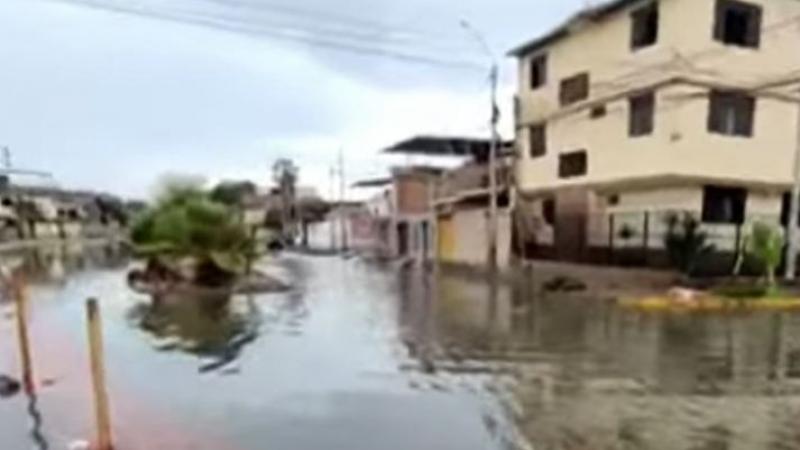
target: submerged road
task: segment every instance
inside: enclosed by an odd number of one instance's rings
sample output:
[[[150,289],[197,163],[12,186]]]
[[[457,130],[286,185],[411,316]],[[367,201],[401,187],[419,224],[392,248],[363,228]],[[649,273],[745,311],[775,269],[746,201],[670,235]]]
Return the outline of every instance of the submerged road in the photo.
[[[194,300],[159,306],[124,285],[130,262],[114,248],[38,251],[23,257],[31,282],[31,342],[38,395],[0,399],[0,449],[66,449],[70,443],[94,436],[83,309],[86,297],[99,297],[103,313],[114,436],[121,450],[315,450],[324,448],[358,450],[514,450],[518,449],[593,450],[800,449],[800,316],[786,313],[758,313],[734,316],[640,314],[619,309],[613,302],[585,293],[545,293],[529,282],[491,287],[483,279],[423,268],[378,267],[361,261],[288,255],[261,262],[259,267],[296,286],[287,293],[234,297],[226,309],[202,308]],[[12,305],[0,299],[0,373],[20,374]]]
[[[482,381],[441,377],[424,358],[427,314],[431,299],[404,291],[395,272],[335,258],[282,257],[260,265],[296,286],[292,292],[233,298],[229,309],[209,311],[192,304],[155,308],[150,300],[132,292],[125,286],[126,263],[119,259],[116,266],[104,267],[102,256],[91,262],[82,255],[73,255],[74,260],[60,261],[46,255],[32,278],[31,327],[35,377],[41,383],[36,401],[22,395],[0,402],[0,449],[42,448],[42,438],[49,448],[63,449],[72,441],[93,437],[83,304],[87,297],[99,297],[104,317],[108,373],[115,435],[121,449],[256,449],[289,450],[339,448],[358,450],[398,450],[415,449],[458,450],[507,448],[502,430],[505,412],[491,396],[482,391]],[[19,373],[11,304],[0,305],[0,371]],[[30,403],[35,403],[36,429],[34,434]]]

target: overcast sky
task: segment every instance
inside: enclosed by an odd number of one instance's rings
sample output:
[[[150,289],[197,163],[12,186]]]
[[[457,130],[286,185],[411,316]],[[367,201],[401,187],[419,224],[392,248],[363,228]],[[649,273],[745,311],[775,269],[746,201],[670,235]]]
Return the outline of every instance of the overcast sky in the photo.
[[[248,179],[267,184],[271,162],[280,157],[292,157],[301,168],[301,183],[328,193],[330,165],[335,164],[339,147],[344,149],[348,180],[382,175],[390,161],[377,150],[417,133],[488,135],[488,74],[471,66],[489,64],[477,41],[458,24],[465,18],[484,33],[493,51],[502,57],[508,49],[547,30],[586,2],[577,0],[25,0],[1,0],[0,13],[0,144],[12,147],[14,166],[51,171],[63,187],[100,189],[131,197],[145,197],[161,173],[201,174],[211,179]],[[504,135],[511,138],[510,109],[515,74],[513,62],[506,60],[503,69]],[[95,1],[139,14],[90,7]],[[410,62],[407,56],[436,62],[432,64]],[[355,48],[356,53],[339,50],[342,45]],[[375,56],[375,52],[390,52],[394,57]]]

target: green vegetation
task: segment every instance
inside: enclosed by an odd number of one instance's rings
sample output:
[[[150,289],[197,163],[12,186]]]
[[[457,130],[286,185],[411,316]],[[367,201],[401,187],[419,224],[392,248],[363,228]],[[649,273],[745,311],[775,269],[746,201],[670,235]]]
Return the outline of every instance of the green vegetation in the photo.
[[[708,235],[700,229],[700,222],[688,213],[681,216],[677,215],[670,215],[667,219],[667,232],[664,239],[670,263],[683,274],[691,277],[702,257],[714,251],[714,246],[708,243]]]
[[[766,286],[750,283],[744,284],[727,284],[719,286],[713,289],[712,293],[724,299],[745,301],[743,300],[749,300],[760,299],[769,296],[770,294]]]
[[[131,232],[131,239],[137,254],[148,259],[147,277],[159,280],[185,280],[201,285],[217,286],[226,284],[245,272],[249,261],[254,255],[254,243],[232,207],[213,199],[211,195],[199,188],[188,186],[173,186],[166,190],[154,205],[146,210],[136,219]]]
[[[209,195],[212,200],[233,207],[242,207],[244,203],[247,199],[256,195],[257,191],[257,186],[253,183],[249,181],[229,182],[222,182],[212,189]]]
[[[759,264],[763,270],[763,275],[766,282],[766,295],[771,295],[775,294],[777,289],[776,272],[778,267],[781,263],[783,254],[784,240],[782,233],[774,226],[766,223],[756,222],[753,226],[750,234],[747,238],[745,248],[747,255]]]

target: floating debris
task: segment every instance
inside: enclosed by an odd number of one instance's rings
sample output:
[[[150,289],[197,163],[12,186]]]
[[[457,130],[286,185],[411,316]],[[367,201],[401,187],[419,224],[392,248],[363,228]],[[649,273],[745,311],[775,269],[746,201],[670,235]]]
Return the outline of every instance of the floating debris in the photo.
[[[8,398],[13,396],[20,392],[21,386],[20,382],[8,376],[4,375],[0,375],[0,398]]]
[[[91,445],[88,441],[82,440],[77,440],[70,442],[67,447],[68,450],[91,450]]]

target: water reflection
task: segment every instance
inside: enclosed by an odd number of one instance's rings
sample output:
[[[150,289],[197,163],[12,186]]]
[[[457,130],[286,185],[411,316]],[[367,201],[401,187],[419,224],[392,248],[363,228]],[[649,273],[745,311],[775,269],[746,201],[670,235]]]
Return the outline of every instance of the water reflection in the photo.
[[[31,424],[30,436],[37,450],[48,450],[50,445],[43,431],[44,425],[44,420],[38,405],[38,396],[33,392],[28,390],[27,395],[28,400],[27,411],[31,420]]]
[[[117,269],[125,267],[129,262],[129,253],[124,246],[118,243],[90,244],[76,242],[44,245],[21,251],[3,253],[2,258],[5,266],[22,274],[32,283],[39,284],[63,284],[72,275],[91,269]]]
[[[156,299],[133,306],[128,314],[129,321],[156,339],[154,345],[159,351],[180,351],[200,357],[207,361],[198,368],[199,373],[215,372],[219,370],[228,373],[237,369],[231,366],[240,356],[246,347],[259,338],[261,323],[261,312],[251,297],[236,297],[232,299],[224,296],[217,298],[182,298]]]
[[[282,269],[297,288],[290,292],[258,297],[159,299],[134,299],[125,286],[126,261],[114,263],[117,252],[76,257],[66,252],[25,257],[22,263],[46,284],[59,283],[60,272],[73,280],[60,289],[40,289],[42,299],[56,291],[62,301],[41,301],[36,314],[41,332],[63,327],[69,332],[52,334],[57,339],[73,336],[77,347],[84,344],[82,299],[104,291],[109,366],[116,375],[115,405],[125,405],[128,395],[154,407],[141,415],[159,421],[166,412],[191,425],[187,434],[215,430],[232,448],[319,448],[329,446],[362,450],[394,449],[525,449],[526,439],[538,450],[673,450],[744,449],[792,450],[800,445],[800,315],[765,313],[737,316],[651,315],[622,311],[612,303],[586,294],[543,293],[540,281],[493,285],[481,277],[457,275],[434,268],[375,269],[355,261],[296,258],[267,262]],[[48,447],[63,448],[65,430],[76,437],[91,427],[90,413],[85,419],[73,411],[90,404],[61,394],[86,391],[85,371],[59,373],[59,386],[28,403],[33,434],[19,421],[17,436],[0,436],[1,448]],[[148,431],[159,427],[141,426],[121,413],[118,428],[146,443],[139,448],[228,448],[203,435],[201,444],[178,446],[149,442]],[[245,353],[249,368],[234,379],[185,375],[187,371],[233,375]],[[10,322],[0,322],[10,343],[14,337]],[[44,433],[39,409],[43,405],[49,433]],[[24,415],[24,404],[12,411],[15,419]],[[74,275],[80,266],[101,268]],[[143,334],[155,349],[165,354],[141,345]],[[153,386],[152,374],[159,373],[159,386]],[[215,382],[226,389],[205,389]],[[120,270],[104,271],[117,263]]]
[[[412,282],[413,287],[401,289],[399,319],[405,342],[426,342],[426,352],[409,353],[418,360],[418,370],[433,365],[442,376],[486,374],[493,376],[485,388],[505,401],[508,413],[535,448],[558,450],[583,449],[692,450],[719,449],[800,448],[797,420],[800,412],[800,315],[785,313],[763,313],[737,316],[649,315],[619,310],[613,302],[592,298],[590,294],[547,294],[531,281],[496,287],[477,278],[444,274],[430,282],[435,292],[423,296],[426,284],[406,273],[400,275],[401,286]],[[425,323],[426,305],[432,305],[432,324]],[[436,275],[416,274],[422,278]]]

